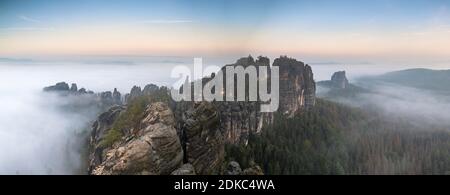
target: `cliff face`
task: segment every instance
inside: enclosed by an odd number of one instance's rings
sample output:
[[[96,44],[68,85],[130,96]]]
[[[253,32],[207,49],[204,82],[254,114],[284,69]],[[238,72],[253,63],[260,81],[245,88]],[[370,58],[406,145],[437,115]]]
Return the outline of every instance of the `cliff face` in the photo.
[[[169,89],[162,87],[160,88],[154,85],[148,85],[142,90],[137,85],[123,98],[126,106],[116,106],[100,116],[94,124],[91,139],[90,164],[89,173],[95,174],[219,174],[224,164],[224,144],[246,144],[250,134],[259,133],[264,126],[273,122],[274,113],[264,113],[260,112],[262,101],[250,102],[174,102],[169,98],[162,98],[169,95]],[[280,100],[278,113],[291,117],[306,110],[315,105],[315,84],[310,66],[291,58],[281,57],[274,60],[273,66],[278,66],[280,75]],[[117,129],[117,125],[122,123],[120,116],[132,113],[137,102],[141,101],[142,97],[148,98],[157,94],[159,98],[152,97],[150,103],[141,104],[146,108],[144,114],[136,114],[137,120],[125,128]],[[251,57],[240,58],[236,63],[227,66],[245,66],[253,65],[257,66],[270,66],[270,60],[262,56],[255,60]],[[255,167],[248,169],[246,173],[261,173],[260,168]],[[111,100],[117,100],[120,93],[115,90],[111,96]],[[108,145],[104,145],[105,140],[113,139]],[[204,78],[203,84],[212,78]]]
[[[196,172],[200,174],[217,174],[224,160],[224,139],[222,134],[220,131],[220,121],[218,111],[213,104],[206,102],[199,103],[195,103],[194,106],[186,111],[183,116],[182,135],[182,141],[185,153],[185,162],[192,164]]]
[[[125,131],[119,140],[115,141],[111,146],[106,146],[102,145],[102,140],[107,138],[98,135],[102,132],[114,131],[109,122],[118,116],[114,113],[121,112],[114,108],[107,112],[107,114],[99,119],[94,127],[91,143],[91,159],[89,173],[97,175],[140,174],[170,174],[182,165],[183,153],[180,141],[175,128],[175,119],[173,114],[166,104],[160,102],[151,104],[147,107],[142,119],[136,127],[138,128],[130,131]]]
[[[273,66],[278,66],[280,73],[280,103],[279,112],[290,117],[294,115],[298,112],[312,107],[315,103],[315,82],[313,79],[313,74],[310,66],[303,63],[294,59],[286,57],[281,57],[274,60]]]
[[[310,66],[291,58],[285,57],[281,57],[274,60],[273,66],[279,66],[279,97],[280,99],[278,112],[291,117],[297,113],[305,110],[315,105],[315,82],[313,79],[313,74]],[[256,102],[216,102],[219,113],[221,123],[221,129],[225,137],[226,142],[234,144],[239,143],[246,143],[248,139],[249,134],[254,133],[259,133],[264,126],[273,122],[273,113],[261,113],[260,109],[262,102],[258,101]],[[265,57],[259,57],[256,61],[250,56],[248,57],[239,59],[236,63],[226,66],[236,66],[240,65],[245,67],[251,65],[256,67],[263,66],[270,66],[270,60]],[[268,80],[270,81],[270,71]]]

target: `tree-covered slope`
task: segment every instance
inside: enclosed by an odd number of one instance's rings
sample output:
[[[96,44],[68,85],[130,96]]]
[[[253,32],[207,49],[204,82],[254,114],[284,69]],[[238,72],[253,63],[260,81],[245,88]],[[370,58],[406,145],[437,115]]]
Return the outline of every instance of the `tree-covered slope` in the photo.
[[[291,119],[287,119],[280,116],[276,117],[274,124],[264,129],[260,135],[252,135],[247,146],[227,146],[227,160],[235,160],[245,166],[253,162],[262,166],[266,174],[450,174],[450,133],[445,129],[435,128],[423,129],[398,120],[387,120],[384,116],[318,99],[317,104],[314,108]]]

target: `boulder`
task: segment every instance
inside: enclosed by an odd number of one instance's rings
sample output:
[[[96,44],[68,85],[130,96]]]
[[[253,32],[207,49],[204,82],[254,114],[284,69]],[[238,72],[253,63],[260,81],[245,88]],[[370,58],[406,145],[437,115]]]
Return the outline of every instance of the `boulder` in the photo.
[[[264,173],[261,167],[257,165],[254,165],[249,168],[245,169],[242,173],[242,175],[264,175]]]
[[[196,175],[196,173],[194,167],[190,164],[185,164],[183,165],[179,168],[172,172],[171,175]]]
[[[236,161],[232,161],[228,163],[225,173],[225,175],[240,175],[242,172],[242,170],[239,164],[240,163],[234,162]]]

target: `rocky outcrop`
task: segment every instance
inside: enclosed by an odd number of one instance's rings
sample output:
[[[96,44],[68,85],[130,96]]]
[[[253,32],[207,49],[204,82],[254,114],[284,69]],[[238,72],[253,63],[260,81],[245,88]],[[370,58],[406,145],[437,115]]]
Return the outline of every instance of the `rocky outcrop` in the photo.
[[[149,85],[146,85],[142,91],[142,95],[147,95],[147,96],[155,93],[161,88],[156,85],[152,84],[147,84]]]
[[[74,82],[71,86],[70,90],[73,94],[74,93],[78,92],[78,88],[76,84]]]
[[[101,140],[95,139],[91,139],[91,149],[98,154],[90,154],[96,156],[97,161],[91,162],[90,174],[100,175],[141,174],[170,174],[182,165],[183,157],[183,153],[179,139],[175,127],[175,119],[173,114],[166,103],[157,102],[149,105],[146,110],[144,116],[138,125],[139,129],[122,131],[124,134],[119,141],[116,141],[113,145],[102,149]],[[112,130],[110,126],[104,125],[102,130],[98,129],[99,125],[94,127],[92,138],[100,137],[98,133]],[[97,124],[103,123],[100,120]]]
[[[140,87],[136,86],[135,86],[131,89],[130,93],[125,95],[125,102],[128,103],[143,95]]]
[[[315,105],[315,82],[313,79],[313,74],[310,66],[303,63],[292,58],[283,56],[274,60],[273,66],[279,66],[279,76],[280,80],[279,82],[280,86],[279,90],[280,102],[279,112],[289,117],[291,117],[300,111],[310,108]]]
[[[114,88],[114,90],[112,94],[112,98],[114,103],[117,104],[119,104],[119,106],[122,102],[122,97],[121,93],[116,89],[118,88]]]
[[[242,173],[242,175],[264,175],[264,173],[261,167],[255,164],[253,165],[249,168],[245,169]]]
[[[216,102],[214,103],[218,109],[220,121],[220,128],[224,136],[227,143],[234,144],[243,143],[241,144],[246,144],[251,133],[259,133],[264,125],[265,124],[270,124],[273,119],[273,113],[261,113],[260,109],[262,102],[258,101],[254,102],[247,101],[243,102],[228,102]],[[227,65],[221,69],[224,73],[227,66],[241,66],[245,67],[253,65],[258,70],[260,66],[270,66],[270,59],[260,56],[255,60],[251,56],[239,59],[236,63]],[[234,75],[226,75],[223,77],[234,77]],[[245,83],[248,92],[248,82]],[[223,85],[226,86],[226,78]],[[237,87],[237,83],[235,81],[235,88]]]
[[[115,87],[114,92],[109,91],[101,92],[96,94],[92,91],[88,91],[84,88],[80,88],[79,90],[77,84],[73,83],[69,89],[69,85],[65,82],[60,82],[52,86],[45,87],[43,90],[45,92],[49,92],[49,93],[53,92],[64,96],[81,96],[85,99],[89,98],[92,101],[97,102],[96,104],[104,110],[105,110],[115,105],[121,105],[123,104],[122,99],[120,92],[119,93]]]
[[[250,167],[246,169],[242,170],[242,169],[239,163],[235,161],[230,161],[232,162],[229,162],[225,170],[224,175],[264,175],[263,170],[257,165],[253,162],[251,162]]]
[[[221,132],[220,131],[220,121],[217,108],[212,104],[208,102],[200,102],[202,103],[197,103],[191,108],[190,108],[183,114],[181,136],[183,143],[185,154],[185,162],[192,164],[198,174],[217,174],[224,160],[224,145],[225,143]]]
[[[240,175],[242,172],[242,168],[241,170],[240,164],[235,161],[232,161],[228,163],[226,170],[224,174],[227,175]]]
[[[114,123],[117,119],[122,111],[126,108],[121,106],[116,106],[111,108],[107,111],[101,114],[98,118],[94,123],[92,127],[92,132],[90,138],[90,143],[89,162],[88,173],[92,173],[95,168],[103,162],[106,157],[106,153],[104,152],[105,148],[101,144],[107,134],[111,129]]]
[[[345,89],[349,84],[349,83],[346,77],[346,72],[344,71],[338,71],[340,72],[336,72],[332,75],[331,82],[332,86],[336,88]]]
[[[295,114],[310,108],[315,105],[315,93],[316,89],[312,71],[310,66],[291,58],[281,56],[274,61],[273,66],[279,66],[280,87],[279,94],[280,99],[278,112],[290,117],[294,116]],[[225,139],[225,143],[236,144],[246,144],[250,134],[256,134],[260,132],[265,125],[273,123],[274,113],[264,113],[260,112],[261,104],[265,102],[258,101],[254,102],[249,101],[239,102],[233,102],[227,101],[225,102],[213,102],[218,111],[218,115],[220,120],[220,129]],[[241,66],[246,67],[251,65],[255,66],[257,70],[262,66],[270,67],[270,58],[259,56],[256,60],[250,56],[239,59],[236,63],[227,65],[222,68],[222,72],[225,73],[228,66]],[[192,102],[178,102],[176,105],[176,113],[181,113],[192,106]],[[214,74],[209,78],[204,78],[201,83],[204,85],[212,79],[216,75]],[[235,76],[225,74],[224,78]],[[226,86],[226,79],[224,79],[224,86]],[[270,82],[270,70],[268,79]],[[244,85],[249,86],[248,81]],[[237,84],[235,83],[235,89]]]
[[[52,86],[45,87],[43,90],[47,92],[68,92],[70,90],[69,85],[65,82],[59,82]]]
[[[168,98],[168,89],[154,85],[147,85],[142,89],[135,85],[129,94],[126,94],[124,100],[126,107],[114,107],[100,117],[94,125],[91,139],[90,174],[172,174],[176,175],[197,174],[220,174],[224,163],[224,150],[225,144],[247,144],[249,135],[260,133],[264,126],[273,122],[274,113],[260,113],[261,101],[227,102],[174,102]],[[276,58],[272,66],[278,66],[280,71],[280,106],[278,112],[290,117],[309,109],[315,104],[315,83],[312,72],[311,67],[294,59],[286,57]],[[140,100],[160,103],[151,103],[137,123],[125,129],[113,129],[114,123],[119,115],[130,108],[131,102],[140,102]],[[237,163],[230,163],[226,174],[263,175],[262,169],[258,165],[253,165],[243,171]],[[265,57],[259,57],[255,60],[251,56],[239,59],[236,63],[226,66],[246,66],[255,65],[258,69],[262,66],[270,66],[270,60]],[[110,145],[102,145],[105,135],[118,130],[118,139]],[[120,93],[115,89],[113,93],[107,93],[103,94],[105,100],[115,102],[119,101]],[[200,79],[203,84],[215,77],[215,73],[209,78]]]

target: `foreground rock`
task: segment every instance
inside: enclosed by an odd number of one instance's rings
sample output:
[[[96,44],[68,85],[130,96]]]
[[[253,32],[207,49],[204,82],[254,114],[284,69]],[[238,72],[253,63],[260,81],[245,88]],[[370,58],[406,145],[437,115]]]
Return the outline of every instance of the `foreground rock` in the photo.
[[[190,164],[185,164],[183,165],[179,168],[171,173],[171,175],[196,175],[196,173],[194,167]]]
[[[242,175],[264,175],[264,173],[261,167],[255,164],[253,165],[249,168],[245,169],[242,173]]]
[[[224,173],[226,175],[264,175],[263,170],[257,165],[253,162],[251,163],[249,168],[242,170],[240,164],[234,161],[230,161],[232,162],[229,162]]]
[[[232,161],[230,162],[229,162],[225,172],[225,175],[240,175],[242,172],[242,170],[239,164],[240,163],[234,162],[236,161]]]
[[[96,154],[99,160],[91,164],[90,174],[101,175],[139,174],[152,175],[169,174],[182,165],[183,153],[179,139],[175,129],[175,120],[172,112],[165,103],[158,102],[150,105],[146,109],[144,117],[137,126],[137,129],[130,129],[122,130],[124,136],[118,141],[111,146],[104,148],[101,144],[101,139],[91,142],[92,151],[102,152]],[[99,133],[96,129],[94,132]],[[93,135],[95,138],[97,135]],[[111,131],[112,129],[106,130]]]
[[[198,174],[218,174],[221,166],[224,161],[224,145],[225,143],[222,135],[219,129],[220,127],[220,123],[217,108],[212,104],[208,102],[202,102],[194,105],[194,107],[187,110],[183,117],[182,135],[183,143],[185,146],[185,159],[188,163],[192,164]]]

